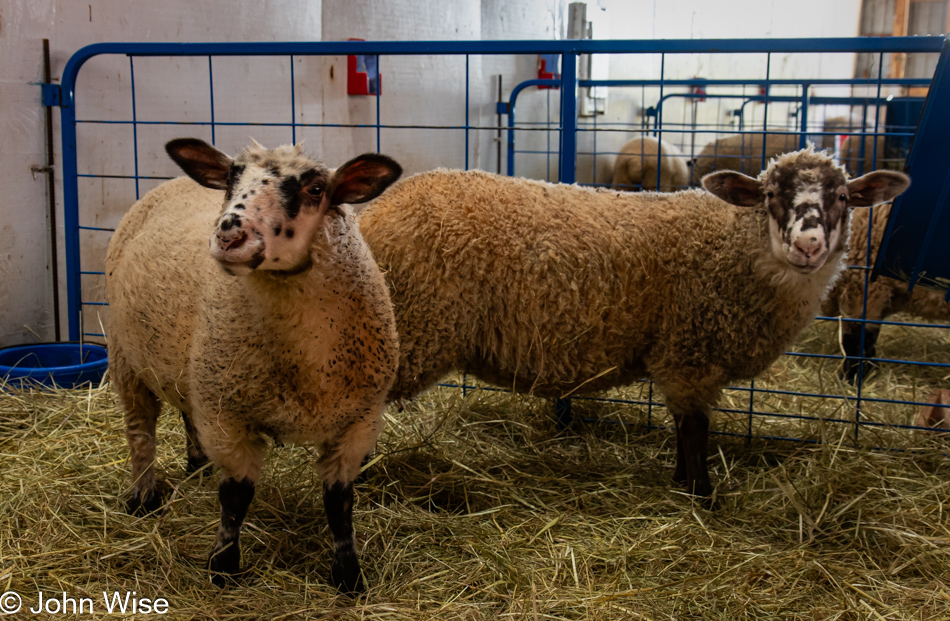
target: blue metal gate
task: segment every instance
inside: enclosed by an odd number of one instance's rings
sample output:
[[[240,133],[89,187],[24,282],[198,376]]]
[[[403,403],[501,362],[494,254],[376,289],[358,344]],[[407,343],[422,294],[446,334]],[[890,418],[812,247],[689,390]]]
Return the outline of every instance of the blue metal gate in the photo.
[[[376,149],[386,151],[381,132],[394,129],[457,132],[464,133],[464,166],[469,169],[470,133],[499,128],[471,123],[470,64],[473,57],[558,55],[563,72],[557,80],[523,80],[511,92],[507,103],[498,105],[498,114],[507,114],[507,172],[513,176],[517,158],[526,154],[557,158],[555,181],[572,183],[578,180],[579,160],[593,156],[593,183],[596,183],[597,135],[611,131],[630,131],[631,127],[607,127],[578,117],[578,90],[593,87],[658,89],[659,97],[638,130],[660,137],[667,135],[689,136],[718,130],[673,123],[664,109],[672,99],[689,100],[727,98],[738,101],[738,127],[730,133],[762,134],[777,131],[768,121],[770,106],[789,105],[795,116],[794,126],[777,130],[794,136],[802,147],[808,137],[827,134],[808,123],[815,106],[837,104],[878,107],[887,100],[881,95],[883,87],[921,85],[930,80],[888,79],[880,74],[864,79],[787,78],[772,76],[772,54],[859,53],[939,53],[944,42],[942,37],[896,37],[832,39],[547,41],[439,42],[214,43],[174,44],[142,43],[108,43],[89,46],[74,54],[64,70],[61,86],[45,85],[44,102],[61,107],[66,248],[67,312],[70,339],[106,338],[99,325],[83,315],[85,310],[108,303],[84,293],[85,283],[104,278],[103,271],[82,266],[81,250],[91,236],[107,236],[113,228],[83,218],[79,187],[82,179],[116,179],[135,184],[135,199],[141,195],[140,183],[154,183],[166,177],[140,172],[140,132],[160,126],[178,126],[182,136],[196,129],[210,130],[212,143],[223,128],[248,127],[281,128],[296,143],[300,131],[309,128],[374,131]],[[396,124],[383,122],[389,77],[374,100],[374,123],[304,122],[296,106],[302,79],[294,74],[295,58],[349,56],[370,56],[385,74],[387,59],[404,56],[450,56],[465,60],[465,86],[457,95],[465,110],[465,123],[446,125],[426,124],[426,110],[419,110],[416,123]],[[758,387],[755,382],[734,389],[721,411],[749,416],[744,431],[719,431],[747,437],[792,437],[753,428],[753,416],[855,425],[855,435],[859,427],[878,423],[861,420],[862,404],[874,400],[862,396],[860,382],[856,394],[836,394],[826,390],[788,390]],[[224,120],[215,114],[215,64],[232,57],[284,58],[289,64],[289,118],[282,120]],[[137,112],[135,69],[150,58],[207,60],[207,84],[194,83],[194,90],[209,94],[207,117],[200,119],[139,119]],[[80,71],[88,60],[104,57],[127,57],[131,102],[126,118],[110,119],[81,117],[83,102],[77,95]],[[757,54],[765,57],[765,76],[757,78],[720,80],[666,79],[667,56],[684,54]],[[90,126],[131,128],[131,144],[115,146],[128,149],[132,174],[80,168],[78,128]],[[577,58],[585,54],[659,55],[659,77],[647,80],[578,81]],[[758,407],[756,396],[789,396],[839,402],[844,407],[854,405],[855,416],[779,412]],[[536,86],[557,87],[547,95],[558,107],[549,122],[516,123],[519,95]],[[861,86],[877,92],[864,97],[846,98],[813,97],[810,89],[831,84],[838,86]],[[530,152],[516,149],[517,136],[539,131],[556,134],[555,147]],[[605,397],[596,399],[606,403],[634,403],[647,407],[648,424],[654,427],[653,408],[658,405],[649,386],[645,397],[637,399]],[[761,128],[745,118],[747,103],[762,104],[765,111]],[[757,89],[754,93],[715,95],[713,89],[739,87]],[[838,355],[794,352],[789,355],[840,360]],[[886,133],[876,122],[868,135],[884,138]],[[919,399],[890,401],[919,406]],[[936,363],[932,366],[950,368],[950,364]],[[431,106],[446,106],[441,100]]]

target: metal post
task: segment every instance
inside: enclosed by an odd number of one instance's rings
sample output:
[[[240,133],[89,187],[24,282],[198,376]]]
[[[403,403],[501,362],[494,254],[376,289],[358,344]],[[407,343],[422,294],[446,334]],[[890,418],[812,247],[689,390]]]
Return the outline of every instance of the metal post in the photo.
[[[563,183],[574,183],[576,179],[576,139],[577,117],[577,53],[573,49],[562,54],[561,99],[561,123],[559,181]]]

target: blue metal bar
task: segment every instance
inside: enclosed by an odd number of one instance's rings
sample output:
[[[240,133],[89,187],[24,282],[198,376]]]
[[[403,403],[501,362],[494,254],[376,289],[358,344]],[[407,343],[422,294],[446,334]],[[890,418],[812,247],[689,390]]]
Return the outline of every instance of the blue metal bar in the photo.
[[[213,123],[219,126],[285,127],[320,127],[343,128],[376,128],[377,124],[347,124],[313,123],[267,122],[218,122]],[[211,126],[212,122],[202,121],[140,121],[122,120],[78,120],[77,123],[108,124],[130,125],[134,124],[141,125],[171,125],[194,126]],[[388,124],[383,127],[399,129],[424,129],[481,130],[498,129],[494,126],[452,125],[410,125]],[[532,129],[521,128],[528,132]]]
[[[578,80],[579,87],[592,87],[603,86],[607,87],[672,86],[763,86],[767,83],[775,86],[798,85],[806,83],[817,86],[840,85],[866,86],[875,83],[871,80],[858,78],[846,78],[836,79],[832,78],[818,79],[775,79],[767,81],[763,79],[721,79],[711,80],[699,78],[662,80],[656,79],[628,79]],[[883,85],[906,86],[927,86],[932,80],[925,78],[889,78],[882,81]],[[853,98],[841,97],[845,99],[863,100],[868,98],[855,97]],[[744,97],[749,95],[736,94],[737,97]],[[837,97],[828,97],[834,99]]]
[[[118,54],[134,56],[207,56],[341,55],[447,55],[568,54],[629,53],[670,53],[683,54],[706,53],[762,53],[905,52],[916,53],[939,52],[943,41],[941,36],[910,37],[797,39],[746,39],[696,40],[683,39],[599,40],[444,41],[438,42],[411,41],[387,42],[346,41],[340,42],[172,43],[98,43],[83,47],[72,56],[64,69],[62,83],[65,98],[73,101],[76,74],[83,63],[93,56],[104,54]]]
[[[295,91],[294,68],[294,56],[290,55],[290,75],[291,97],[291,117],[292,121],[291,126],[292,139],[291,143],[295,145],[297,144],[296,133],[296,123],[297,121],[295,109]]]
[[[662,162],[662,148],[657,148],[657,155],[656,178],[656,190],[661,192]],[[662,110],[658,105],[657,110],[657,119],[655,127],[655,135],[658,141],[662,144],[663,125],[662,118]],[[660,58],[661,62],[660,81],[659,91],[660,101],[664,100],[663,99],[665,85],[663,83],[665,75],[665,65],[666,55],[662,53]],[[641,161],[644,161],[644,157],[641,153]]]
[[[470,106],[470,56],[466,54],[465,59],[465,127],[465,146],[464,169],[469,170],[469,132],[468,128],[469,124]]]
[[[112,228],[96,227],[92,227],[80,225],[78,228],[81,230],[104,231],[109,232],[113,232],[116,230]]]
[[[559,175],[559,182],[570,184],[576,182],[576,137],[577,115],[577,53],[573,51],[562,52],[561,99],[560,117],[561,121]]]
[[[76,116],[75,110],[74,87],[62,89],[61,125],[62,137],[63,194],[64,232],[67,294],[66,309],[69,339],[77,342],[80,338],[79,318],[81,313],[80,298],[80,276],[81,268],[80,253],[78,193]]]
[[[808,132],[807,122],[808,118],[808,111],[809,101],[808,94],[809,84],[802,84],[801,104],[800,121],[801,134],[799,140],[799,149],[804,149],[807,145],[807,140],[806,136]]]
[[[83,275],[105,275],[105,272],[97,271],[81,271],[80,274]]]
[[[210,122],[211,128],[211,140],[213,146],[216,140],[215,129],[215,116],[213,74],[212,56],[208,55],[209,81],[210,109],[211,120]]]
[[[766,73],[766,80],[764,96],[763,127],[765,133],[768,129],[768,119],[770,91],[770,83],[771,53],[767,54]],[[761,161],[763,169],[767,158],[767,135],[763,132],[763,136],[760,163]]]
[[[382,86],[382,68],[380,63],[379,54],[376,55],[377,79],[376,108],[376,149],[377,153],[381,153],[381,110]]]
[[[129,57],[130,65],[130,77],[132,104],[132,118],[133,138],[135,183],[136,193],[136,200],[140,199],[139,172],[137,135],[137,122],[135,88],[134,65],[134,60],[132,56]]]

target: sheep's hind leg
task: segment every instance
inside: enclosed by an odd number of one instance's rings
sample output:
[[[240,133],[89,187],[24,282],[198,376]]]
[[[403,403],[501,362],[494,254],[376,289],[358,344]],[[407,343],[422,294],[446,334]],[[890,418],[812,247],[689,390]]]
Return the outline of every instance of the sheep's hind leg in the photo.
[[[323,479],[323,494],[325,510],[330,529],[334,538],[334,554],[331,570],[331,581],[342,593],[361,593],[365,588],[356,551],[355,533],[353,526],[354,482],[359,474],[361,464],[373,450],[379,431],[379,425],[375,416],[366,415],[371,422],[363,422],[352,425],[340,440],[326,450],[318,463],[318,468]]]
[[[156,395],[132,372],[117,347],[115,352],[110,352],[110,375],[125,412],[126,437],[130,450],[130,458],[132,471],[133,491],[127,506],[128,513],[135,515],[142,515],[154,512],[162,506],[162,498],[157,485],[154,469],[156,449],[156,421],[162,407]]]
[[[215,543],[209,563],[209,568],[212,573],[212,581],[216,586],[223,587],[240,568],[240,535],[260,474],[265,446],[263,439],[246,437],[226,447],[219,447],[212,455],[213,460],[221,466],[221,480],[219,484],[220,520]]]
[[[879,328],[865,327],[864,346],[863,352],[861,346],[861,326],[853,323],[854,328],[844,330],[841,341],[845,356],[842,368],[842,374],[848,383],[855,384],[861,363],[860,357],[874,358],[876,354],[876,344],[879,334]],[[867,377],[868,373],[876,366],[874,362],[865,362],[863,376]]]
[[[185,426],[187,458],[186,473],[190,474],[196,472],[202,468],[207,464],[208,459],[198,439],[197,432],[189,414],[182,410],[181,415]]]

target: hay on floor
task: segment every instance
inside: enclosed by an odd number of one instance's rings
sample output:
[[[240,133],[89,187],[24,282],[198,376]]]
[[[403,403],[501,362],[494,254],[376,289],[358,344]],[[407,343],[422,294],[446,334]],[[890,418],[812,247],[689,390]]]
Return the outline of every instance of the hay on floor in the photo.
[[[74,391],[8,391],[0,395],[0,590],[20,593],[25,607],[36,605],[38,594],[92,598],[102,614],[102,591],[135,591],[139,597],[166,598],[174,619],[693,619],[950,619],[950,469],[945,454],[949,438],[885,428],[853,442],[852,426],[775,418],[754,419],[755,431],[822,439],[821,445],[716,437],[709,463],[721,507],[709,512],[670,482],[676,446],[670,429],[645,430],[644,423],[668,424],[664,409],[577,400],[574,413],[631,422],[630,426],[577,423],[559,431],[548,402],[496,392],[436,388],[400,411],[391,408],[376,459],[359,485],[355,520],[359,552],[369,590],[361,599],[339,596],[327,583],[331,545],[309,447],[273,448],[243,533],[245,574],[240,585],[222,591],[210,585],[204,568],[217,524],[217,477],[210,472],[184,477],[184,432],[176,413],[166,410],[160,423],[158,470],[172,488],[168,503],[159,517],[136,518],[123,513],[130,483],[121,412],[108,386]],[[807,391],[854,390],[835,380],[833,362],[784,357],[755,386]],[[865,394],[916,396],[945,380],[882,367],[864,388]],[[853,416],[853,403],[766,394],[764,405],[777,412],[805,412],[828,418]],[[950,354],[948,343],[901,343],[901,332],[883,333],[880,345],[939,357]],[[804,350],[833,351],[833,326],[815,326],[799,344]],[[874,406],[867,416],[911,423],[913,406]],[[746,417],[721,415],[716,428],[745,430]],[[646,384],[625,389],[628,396],[645,396]],[[737,404],[747,393],[729,394],[722,405]],[[867,444],[898,450],[869,450]]]

